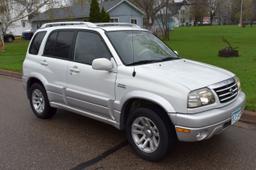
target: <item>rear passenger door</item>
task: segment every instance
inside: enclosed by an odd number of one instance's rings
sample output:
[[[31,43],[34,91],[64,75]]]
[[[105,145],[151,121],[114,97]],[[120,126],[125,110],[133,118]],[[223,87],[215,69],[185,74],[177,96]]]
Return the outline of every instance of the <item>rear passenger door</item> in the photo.
[[[66,77],[68,63],[73,57],[73,48],[74,40],[76,32],[73,30],[56,30],[52,32],[51,32],[46,42],[43,54],[42,59],[40,62],[44,69],[41,69],[44,71],[43,74],[46,78],[48,82],[47,88],[47,92],[50,102],[53,102],[61,104],[66,104],[64,94],[65,93]]]
[[[82,30],[83,31],[78,31],[74,51],[74,62],[70,62],[68,66],[67,81],[66,98],[69,106],[87,112],[106,118],[113,119],[112,110],[112,105],[115,98],[115,88],[116,72],[101,71],[95,70],[92,67],[92,61],[97,58],[106,58],[110,60],[114,63],[112,56],[109,50],[100,34],[94,31],[90,31]]]

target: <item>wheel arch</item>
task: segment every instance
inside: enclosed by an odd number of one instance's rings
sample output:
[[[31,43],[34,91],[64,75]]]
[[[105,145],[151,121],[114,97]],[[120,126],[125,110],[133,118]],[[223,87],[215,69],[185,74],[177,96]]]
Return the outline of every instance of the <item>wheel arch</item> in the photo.
[[[147,106],[151,107],[153,106],[159,109],[161,109],[161,112],[162,110],[164,114],[163,116],[172,122],[171,118],[169,117],[168,113],[174,113],[175,111],[173,107],[167,100],[160,96],[146,92],[145,93],[140,92],[140,94],[144,94],[143,96],[141,95],[136,95],[128,97],[125,101],[122,102],[120,117],[120,129],[125,129],[125,125],[130,111],[133,107],[137,105],[141,105],[145,107]]]
[[[26,84],[26,88],[27,96],[29,96],[29,91],[31,87],[34,83],[38,83],[41,84],[46,90],[45,85],[45,81],[44,81],[41,79],[35,76],[31,76],[27,81]]]

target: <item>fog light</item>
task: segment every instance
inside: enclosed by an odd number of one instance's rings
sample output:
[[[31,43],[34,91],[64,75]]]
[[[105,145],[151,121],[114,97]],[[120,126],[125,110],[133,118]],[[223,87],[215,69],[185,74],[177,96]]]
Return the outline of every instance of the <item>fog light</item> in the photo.
[[[208,133],[206,132],[201,132],[197,133],[196,137],[198,141],[204,140],[208,135]]]

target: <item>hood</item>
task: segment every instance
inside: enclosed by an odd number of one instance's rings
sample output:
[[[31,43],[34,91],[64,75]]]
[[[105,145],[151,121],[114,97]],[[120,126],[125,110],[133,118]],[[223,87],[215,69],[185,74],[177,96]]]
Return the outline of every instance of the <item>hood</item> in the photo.
[[[234,76],[234,74],[226,70],[210,65],[197,62],[190,60],[181,59],[179,60],[175,60],[166,62],[150,64],[144,65],[136,66],[136,73],[141,75],[146,76],[154,81],[159,81],[167,82],[172,84],[174,83],[178,83],[183,86],[191,90],[195,90],[201,88],[220,82],[228,79]],[[143,75],[139,74],[142,72]]]

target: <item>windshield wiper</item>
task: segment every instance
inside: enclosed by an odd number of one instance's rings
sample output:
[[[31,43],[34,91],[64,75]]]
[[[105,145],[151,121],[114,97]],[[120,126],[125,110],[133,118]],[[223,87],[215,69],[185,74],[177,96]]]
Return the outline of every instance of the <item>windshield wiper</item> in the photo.
[[[181,58],[176,58],[169,57],[165,58],[159,61],[161,62],[166,61],[170,61],[179,59]]]
[[[139,65],[143,64],[147,64],[151,63],[160,62],[159,60],[144,60],[136,62],[126,65],[128,66]]]
[[[161,62],[175,60],[179,59],[181,58],[176,58],[169,57],[159,60],[144,60],[132,63],[127,65],[128,66],[138,65],[147,64]]]

